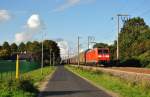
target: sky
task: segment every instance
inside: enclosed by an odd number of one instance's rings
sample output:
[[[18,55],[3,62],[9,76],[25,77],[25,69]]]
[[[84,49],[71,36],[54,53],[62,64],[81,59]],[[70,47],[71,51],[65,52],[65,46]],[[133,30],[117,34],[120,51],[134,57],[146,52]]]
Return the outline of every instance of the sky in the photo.
[[[8,41],[10,43],[15,42],[17,43],[29,41],[35,41],[33,40],[42,41],[42,34],[44,39],[51,39],[57,41],[59,46],[63,49],[68,49],[68,47],[73,50],[76,49],[77,37],[80,36],[80,43],[82,49],[87,49],[87,36],[91,36],[95,38],[94,42],[102,42],[110,44],[116,39],[117,31],[117,20],[116,15],[121,13],[122,14],[128,14],[131,18],[139,16],[143,18],[148,25],[150,25],[150,7],[149,9],[150,0],[0,0],[0,43],[1,45],[4,41]],[[63,54],[66,54],[67,50],[66,51],[62,50]]]

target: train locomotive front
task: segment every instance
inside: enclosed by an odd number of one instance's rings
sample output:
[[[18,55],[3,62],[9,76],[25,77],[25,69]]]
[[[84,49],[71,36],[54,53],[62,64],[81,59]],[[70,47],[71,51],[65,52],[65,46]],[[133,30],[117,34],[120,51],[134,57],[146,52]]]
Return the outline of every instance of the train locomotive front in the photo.
[[[95,48],[93,49],[92,49],[86,52],[85,56],[86,55],[85,57],[86,59],[86,64],[104,64],[104,65],[109,63],[110,59],[110,57],[109,48]]]

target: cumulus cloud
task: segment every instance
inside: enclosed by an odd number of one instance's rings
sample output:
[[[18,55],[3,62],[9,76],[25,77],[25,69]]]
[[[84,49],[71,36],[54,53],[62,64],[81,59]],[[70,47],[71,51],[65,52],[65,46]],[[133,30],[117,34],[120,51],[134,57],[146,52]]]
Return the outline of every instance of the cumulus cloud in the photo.
[[[10,15],[9,11],[5,10],[0,10],[0,22],[4,22],[9,20],[10,18],[11,20],[11,13]]]
[[[35,30],[40,28],[41,29],[43,25],[41,20],[38,14],[34,14],[31,16],[30,17],[27,22],[27,27],[32,30]]]
[[[68,58],[68,53],[69,53],[69,57],[77,56],[78,55],[77,46],[74,45],[69,43],[63,39],[57,39],[56,41],[60,49],[60,54],[62,59],[64,59]],[[79,51],[80,53],[85,51],[83,50],[85,49],[82,49],[81,46]],[[71,48],[70,49],[70,47],[71,47]],[[68,51],[69,49],[69,52]]]
[[[39,15],[38,14],[35,14],[31,15],[27,21],[27,23],[25,25],[25,31],[17,33],[16,32],[15,38],[15,42],[25,42],[31,40],[33,37],[34,36],[38,33],[41,32],[41,31],[44,27],[42,20],[41,20]]]
[[[67,42],[68,41],[66,41],[62,39],[57,39],[56,41],[60,49],[60,53],[62,58],[67,57],[68,56],[68,52],[69,46]]]
[[[32,38],[35,33],[29,32],[19,32],[21,33],[16,33],[15,38],[15,42],[19,43],[22,42],[28,41],[32,39]]]

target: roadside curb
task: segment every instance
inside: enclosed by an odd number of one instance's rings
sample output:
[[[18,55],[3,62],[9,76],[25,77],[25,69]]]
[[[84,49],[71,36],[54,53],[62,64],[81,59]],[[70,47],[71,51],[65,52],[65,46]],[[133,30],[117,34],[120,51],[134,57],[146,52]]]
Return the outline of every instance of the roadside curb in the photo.
[[[103,91],[109,95],[113,97],[122,97],[120,95],[111,91],[110,91],[99,85],[98,85],[95,83],[84,77],[83,77],[77,73],[72,71],[71,70],[67,68],[67,70],[68,70],[76,75],[89,83],[99,89]]]
[[[44,80],[38,83],[39,85],[38,84],[38,89],[40,93],[39,92],[38,97],[42,97],[41,91],[44,91],[45,90],[47,85],[49,81],[53,76],[53,74],[54,74],[56,70],[55,69],[52,73],[47,76],[46,76]],[[57,68],[56,67],[56,69],[57,69]],[[41,84],[41,85],[40,86],[40,84]]]

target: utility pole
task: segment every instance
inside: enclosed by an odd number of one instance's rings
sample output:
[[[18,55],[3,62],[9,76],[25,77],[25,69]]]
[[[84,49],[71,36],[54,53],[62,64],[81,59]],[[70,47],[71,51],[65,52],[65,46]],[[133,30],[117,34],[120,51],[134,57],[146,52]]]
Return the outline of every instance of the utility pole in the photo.
[[[78,67],[80,65],[80,61],[79,52],[80,47],[79,46],[79,39],[80,37],[78,35]]]
[[[44,41],[43,36],[44,32],[42,32],[42,52],[41,65],[41,74],[43,74],[43,41],[44,43],[43,39]]]
[[[68,62],[67,62],[69,65],[69,47],[68,50]]]
[[[51,48],[50,50],[50,58],[49,62],[50,60],[50,65],[52,65],[51,58]]]
[[[119,60],[119,39],[120,27],[120,17],[128,17],[130,15],[124,14],[117,14],[117,19],[118,25],[117,30],[118,28],[117,39],[117,51],[116,52],[117,56],[117,60]]]
[[[53,51],[53,67],[55,64],[55,55]]]

